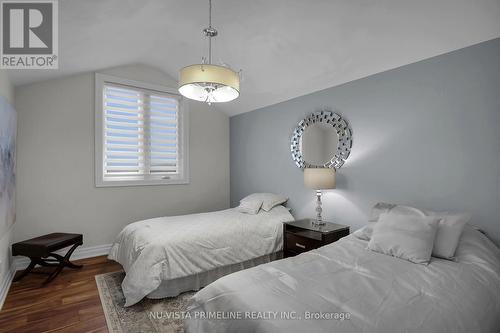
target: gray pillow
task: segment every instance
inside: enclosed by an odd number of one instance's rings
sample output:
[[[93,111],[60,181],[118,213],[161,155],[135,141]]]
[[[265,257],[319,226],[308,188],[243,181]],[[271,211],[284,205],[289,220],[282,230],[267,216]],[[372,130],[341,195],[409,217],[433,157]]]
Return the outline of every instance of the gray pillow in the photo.
[[[377,222],[381,214],[386,213],[392,213],[400,215],[419,216],[424,216],[428,215],[424,211],[414,207],[383,202],[379,202],[373,206],[372,210],[370,215],[369,222]]]
[[[359,239],[363,240],[368,241],[370,240],[373,232],[373,228],[374,224],[369,224],[353,232],[353,236],[354,236]]]
[[[380,216],[380,214],[389,212],[390,210],[396,206],[396,204],[387,203],[383,202],[380,202],[375,204],[372,208],[370,213],[369,222],[377,222]]]
[[[429,217],[413,216],[382,213],[373,228],[373,233],[368,244],[368,249],[377,252],[404,259],[415,263],[424,264],[428,264],[432,253],[438,225],[440,217]]]
[[[263,203],[262,199],[256,198],[246,198],[240,201],[240,205],[236,208],[236,210],[243,213],[250,214],[254,215],[258,213]]]
[[[262,209],[266,211],[270,211],[272,208],[278,205],[285,203],[288,199],[288,198],[282,195],[271,193],[252,193],[254,194],[249,195],[241,200],[240,202],[248,200],[261,200],[262,202]]]

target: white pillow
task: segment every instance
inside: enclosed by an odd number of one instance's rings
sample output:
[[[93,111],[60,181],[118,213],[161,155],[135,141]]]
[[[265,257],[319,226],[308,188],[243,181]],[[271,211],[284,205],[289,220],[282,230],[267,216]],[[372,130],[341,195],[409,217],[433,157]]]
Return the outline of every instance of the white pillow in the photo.
[[[470,221],[471,217],[467,214],[462,214],[458,215],[449,215],[441,216],[441,219],[439,223],[432,253],[432,256],[447,259],[453,259],[461,236],[466,223]]]
[[[371,210],[370,216],[368,221],[371,222],[377,222],[379,218],[380,214],[389,212],[392,208],[396,206],[395,204],[386,203],[382,202],[379,202],[374,205]]]
[[[394,204],[389,203],[379,202],[373,206],[370,217],[369,222],[377,222],[381,214],[386,213],[392,213],[400,215],[417,216],[422,216],[423,218],[427,214],[423,211],[414,207]]]
[[[455,215],[451,215],[447,212],[439,212],[423,210],[413,207],[380,202],[373,206],[369,222],[377,222],[380,214],[385,213],[414,216],[430,216],[442,218],[439,224],[432,254],[435,257],[452,260],[454,259],[454,254],[461,236],[465,224],[470,221],[470,215],[466,214]],[[370,230],[368,228],[361,237],[369,240],[371,236]]]
[[[373,228],[374,224],[369,224],[353,232],[353,236],[354,236],[359,239],[367,241],[369,241],[373,232]]]
[[[427,217],[400,215],[385,213],[381,213],[378,221],[374,226],[372,235],[368,245],[368,249],[381,253],[404,259],[415,263],[426,264],[429,262],[433,248],[438,225],[440,217]]]
[[[249,198],[247,197],[240,201],[240,205],[236,208],[236,210],[243,213],[250,214],[254,215],[258,213],[263,203],[264,202],[260,199],[256,198]]]
[[[288,199],[287,197],[281,195],[270,193],[254,193],[244,198],[240,201],[251,200],[261,200],[262,202],[262,209],[266,211],[269,211],[274,207],[281,204],[285,203]]]

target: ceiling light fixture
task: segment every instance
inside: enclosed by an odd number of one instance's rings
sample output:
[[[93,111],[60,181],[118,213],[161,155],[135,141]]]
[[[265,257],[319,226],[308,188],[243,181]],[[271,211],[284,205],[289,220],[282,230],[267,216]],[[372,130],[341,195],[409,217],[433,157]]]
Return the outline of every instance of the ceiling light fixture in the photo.
[[[236,99],[239,95],[240,76],[239,73],[226,66],[214,65],[211,63],[212,59],[212,38],[218,35],[217,30],[211,26],[211,21],[212,1],[209,0],[209,26],[203,30],[204,34],[209,39],[208,64],[205,57],[202,58],[202,63],[188,66],[181,69],[179,75],[179,92],[187,98],[194,100],[207,102],[208,104],[222,102],[228,102]]]

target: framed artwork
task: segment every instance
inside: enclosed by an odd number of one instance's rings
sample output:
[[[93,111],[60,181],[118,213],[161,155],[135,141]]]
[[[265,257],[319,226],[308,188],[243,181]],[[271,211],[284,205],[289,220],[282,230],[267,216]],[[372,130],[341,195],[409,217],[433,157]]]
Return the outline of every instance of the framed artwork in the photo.
[[[15,110],[3,96],[0,96],[0,240],[14,223],[16,219],[15,195],[16,185],[16,177],[15,173],[16,167],[16,142],[17,118]]]

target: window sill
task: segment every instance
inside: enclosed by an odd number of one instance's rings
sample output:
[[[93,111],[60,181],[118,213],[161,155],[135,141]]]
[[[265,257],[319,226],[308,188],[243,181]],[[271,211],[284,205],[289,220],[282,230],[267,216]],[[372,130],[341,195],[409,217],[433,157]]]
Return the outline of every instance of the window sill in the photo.
[[[189,179],[171,179],[167,180],[161,179],[155,180],[117,180],[113,181],[103,180],[97,180],[94,186],[98,188],[101,187],[118,187],[139,186],[147,186],[170,185],[185,185],[189,184]]]

